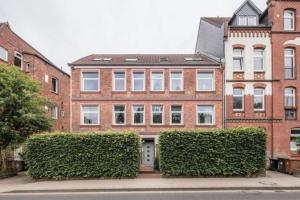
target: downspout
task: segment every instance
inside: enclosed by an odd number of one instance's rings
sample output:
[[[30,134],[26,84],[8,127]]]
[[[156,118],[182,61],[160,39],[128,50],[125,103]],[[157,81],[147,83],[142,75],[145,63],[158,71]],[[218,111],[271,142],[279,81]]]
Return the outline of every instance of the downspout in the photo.
[[[221,59],[221,65],[223,72],[223,89],[222,93],[223,92],[222,96],[223,100],[222,103],[223,101],[223,128],[226,128],[226,101],[225,90],[226,86],[225,83],[226,85],[225,76],[225,63],[223,59]]]

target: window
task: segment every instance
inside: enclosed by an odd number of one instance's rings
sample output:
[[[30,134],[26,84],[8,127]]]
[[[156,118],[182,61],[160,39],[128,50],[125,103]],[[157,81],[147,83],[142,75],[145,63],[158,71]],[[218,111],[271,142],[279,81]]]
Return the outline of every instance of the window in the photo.
[[[113,120],[115,121],[113,121],[115,125],[124,125],[126,121],[126,116],[125,105],[114,105],[114,111],[113,109],[114,114],[114,118]]]
[[[22,68],[22,64],[23,58],[22,54],[16,51],[15,50],[14,61],[14,65],[19,67]]]
[[[170,82],[171,86],[170,84],[171,91],[182,91],[183,89],[183,76],[182,72],[171,72],[170,79],[171,79]]]
[[[51,90],[52,92],[57,93],[58,93],[58,79],[54,78],[52,78],[51,85],[52,83]]]
[[[295,77],[295,73],[293,72],[295,72],[294,68],[295,66],[295,62],[294,55],[295,53],[293,48],[286,48],[284,52],[285,62],[284,61],[285,65],[285,79],[294,79]]]
[[[284,13],[284,30],[295,30],[295,16],[294,11],[290,10],[286,10]]]
[[[265,99],[264,94],[264,89],[262,88],[255,88],[254,91],[254,110],[256,111],[260,111],[264,110],[264,103]]]
[[[162,72],[152,72],[151,75],[151,91],[164,91],[164,73]]]
[[[295,97],[295,92],[296,92],[294,88],[285,88],[285,118],[291,120],[296,119]]]
[[[240,88],[237,88],[233,89],[233,110],[239,111],[243,111],[244,109],[244,90]]]
[[[264,50],[262,49],[254,49],[254,61],[253,59],[254,69],[256,71],[260,71],[264,70]]]
[[[296,153],[300,153],[300,146],[298,146],[298,142],[300,139],[300,129],[298,128],[294,128],[296,129],[292,129],[291,132],[290,144],[290,148],[291,152]]]
[[[132,85],[133,91],[144,91],[145,89],[145,73],[143,72],[133,72],[133,80]]]
[[[144,124],[144,116],[145,118],[144,111],[144,105],[134,105],[133,108],[133,124]]]
[[[295,107],[295,89],[293,88],[285,88],[285,107]]]
[[[234,50],[233,48],[233,70],[236,71],[242,71],[243,69],[243,49],[239,48],[235,48]]]
[[[163,105],[152,105],[152,124],[157,125],[163,124]]]
[[[197,75],[197,90],[200,91],[213,91],[214,89],[214,76],[213,72],[198,72]]]
[[[54,119],[58,119],[58,108],[56,105],[52,107],[51,110],[51,118]]]
[[[124,72],[114,72],[113,75],[113,91],[126,91],[126,73]]]
[[[214,107],[210,105],[198,105],[197,108],[197,124],[202,125],[210,125],[214,124]]]
[[[172,105],[171,108],[171,124],[176,125],[176,124],[179,125],[183,124],[182,117],[183,113],[182,115],[182,106],[180,105]]]
[[[241,26],[256,26],[257,24],[257,17],[255,16],[239,16],[238,19],[238,25]]]
[[[99,91],[99,73],[97,72],[82,72],[82,91],[91,92]]]
[[[8,61],[8,53],[6,49],[0,46],[0,59],[5,60],[3,61]]]
[[[99,106],[95,105],[83,105],[82,108],[82,116],[81,121],[82,125],[98,125],[100,120],[99,119]]]

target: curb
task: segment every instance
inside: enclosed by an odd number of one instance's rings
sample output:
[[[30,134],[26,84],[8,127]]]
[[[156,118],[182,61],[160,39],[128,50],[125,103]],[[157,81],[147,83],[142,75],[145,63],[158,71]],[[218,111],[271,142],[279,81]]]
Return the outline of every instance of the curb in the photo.
[[[266,191],[271,190],[300,190],[300,187],[215,187],[213,188],[130,188],[110,189],[68,189],[48,190],[15,190],[4,192],[2,193],[75,193],[94,192],[143,192],[174,191],[223,191],[244,190],[262,190]]]

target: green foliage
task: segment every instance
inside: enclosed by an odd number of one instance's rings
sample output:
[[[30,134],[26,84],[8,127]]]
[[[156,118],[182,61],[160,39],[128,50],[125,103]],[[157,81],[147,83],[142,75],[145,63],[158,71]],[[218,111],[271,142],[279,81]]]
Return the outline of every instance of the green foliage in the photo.
[[[34,178],[61,179],[76,177],[81,177],[85,178],[90,177],[133,177],[137,176],[139,168],[139,145],[140,140],[137,134],[130,132],[122,133],[104,132],[102,133],[92,132],[90,133],[57,133],[33,135],[26,141],[24,158],[27,165],[29,174]]]
[[[33,80],[19,69],[12,66],[4,66],[0,65],[0,149],[8,146],[12,144],[17,144],[22,142],[31,134],[49,130],[51,126],[49,119],[45,116],[44,107],[46,101],[41,97],[39,84]]]
[[[265,172],[266,158],[266,135],[264,129],[252,128],[236,128],[232,129],[228,129],[205,131],[190,131],[192,132],[177,131],[163,132],[159,139],[160,157],[160,169],[165,176],[250,176],[259,174]]]

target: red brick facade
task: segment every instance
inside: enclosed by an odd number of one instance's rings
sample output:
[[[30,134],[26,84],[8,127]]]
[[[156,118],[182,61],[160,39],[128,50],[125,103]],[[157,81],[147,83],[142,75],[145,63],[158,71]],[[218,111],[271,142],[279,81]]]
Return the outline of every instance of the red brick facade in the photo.
[[[46,98],[57,105],[58,111],[57,115],[57,119],[53,120],[53,130],[70,130],[70,95],[69,97],[70,89],[70,76],[66,73],[57,67],[35,49],[13,32],[7,23],[0,23],[0,47],[4,48],[7,52],[7,60],[0,59],[0,64],[6,64],[13,65],[14,63],[15,52],[21,53],[22,57],[22,64],[21,68],[23,71],[34,79],[40,82],[43,94]],[[58,81],[58,92],[56,93],[51,91],[52,87],[52,78],[56,78]],[[51,108],[49,108],[48,111],[49,117],[51,114]],[[46,80],[48,75],[48,83]]]
[[[293,41],[300,38],[300,1],[290,0],[268,0],[268,9],[269,19],[272,23],[272,32],[271,36],[272,40],[272,50],[273,54],[272,58],[273,68],[273,73],[272,73],[274,82],[273,85],[273,118],[281,119],[281,123],[273,123],[274,157],[275,158],[281,157],[290,159],[291,166],[288,170],[290,171],[297,166],[296,161],[300,161],[300,156],[290,151],[291,129],[300,128],[300,109],[299,111],[300,103],[300,92],[299,94],[300,84],[299,80],[300,76],[300,71],[298,67],[300,66],[300,48],[299,43]],[[295,96],[296,103],[295,107],[296,113],[296,119],[290,120],[286,119],[285,115],[284,94],[284,89],[287,87],[293,87],[296,91],[296,98]],[[284,49],[291,46],[295,51],[295,78],[290,80],[285,79],[284,62]],[[291,31],[284,31],[284,10],[291,10],[295,12],[295,29]]]
[[[173,92],[169,90],[169,73],[172,68],[168,67],[163,69],[158,67],[164,72],[164,80],[165,90],[160,92],[154,92],[150,90],[150,74],[152,69],[147,68],[143,69],[145,72],[145,83],[146,90],[143,92],[135,92],[131,91],[131,79],[133,67],[127,67],[125,70],[127,75],[126,77],[127,87],[125,92],[116,92],[112,91],[112,73],[114,69],[120,69],[117,65],[116,67],[103,67],[96,69],[100,74],[100,83],[101,87],[99,92],[90,93],[81,91],[81,72],[88,70],[88,67],[76,68],[72,67],[72,131],[97,130],[132,130],[140,132],[142,134],[158,134],[160,131],[174,129],[218,128],[223,128],[223,86],[222,69],[219,67],[214,68],[196,67],[191,68],[187,66],[180,68],[183,72],[184,82],[184,91],[180,92]],[[100,125],[93,126],[87,125],[80,125],[80,119],[81,113],[80,109],[82,104],[97,104],[100,108]],[[199,69],[201,70],[214,72],[215,78],[215,86],[216,90],[212,92],[202,92],[196,91],[196,74]],[[213,105],[215,110],[215,124],[207,126],[197,125],[196,120],[196,105]],[[113,125],[112,120],[112,110],[113,105],[126,105],[126,125]],[[132,104],[145,105],[145,125],[132,125]],[[170,125],[170,105],[182,105],[183,111],[184,121],[182,125]],[[164,105],[164,125],[151,125],[151,105],[159,105]]]

